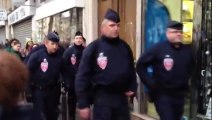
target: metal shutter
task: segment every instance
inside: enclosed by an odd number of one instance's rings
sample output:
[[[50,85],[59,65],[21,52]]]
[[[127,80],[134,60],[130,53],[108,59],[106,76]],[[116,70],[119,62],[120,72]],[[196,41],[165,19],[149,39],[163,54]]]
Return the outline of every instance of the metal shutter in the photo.
[[[5,31],[5,27],[1,27],[0,30],[0,43],[5,43],[6,35]]]
[[[20,41],[22,45],[23,48],[25,45],[25,40],[27,37],[30,38],[32,37],[32,20],[31,18],[27,20],[14,25],[13,27],[14,33],[14,37]]]

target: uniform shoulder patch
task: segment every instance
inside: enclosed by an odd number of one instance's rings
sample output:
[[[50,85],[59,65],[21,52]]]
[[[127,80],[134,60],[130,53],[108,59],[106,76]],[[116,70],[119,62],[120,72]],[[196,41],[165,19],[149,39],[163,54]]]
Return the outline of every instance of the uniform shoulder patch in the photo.
[[[165,68],[167,71],[171,71],[174,65],[174,62],[173,57],[172,59],[170,55],[165,55],[165,58],[163,60],[163,64]]]
[[[76,55],[74,54],[72,54],[70,60],[71,60],[71,64],[74,65],[76,64]]]
[[[40,65],[42,71],[45,72],[48,70],[48,62],[46,58],[44,58]]]
[[[103,55],[105,54],[102,52],[100,53],[99,54],[97,60],[97,65],[103,70],[106,68],[108,61],[107,57]]]

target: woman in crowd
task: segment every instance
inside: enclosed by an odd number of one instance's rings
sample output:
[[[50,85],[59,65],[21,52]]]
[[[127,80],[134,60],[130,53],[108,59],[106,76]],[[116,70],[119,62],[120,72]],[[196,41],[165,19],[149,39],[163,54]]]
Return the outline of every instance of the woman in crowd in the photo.
[[[26,43],[24,52],[26,56],[27,54],[28,56],[28,54],[31,50],[33,47],[33,42],[31,38],[26,38]]]

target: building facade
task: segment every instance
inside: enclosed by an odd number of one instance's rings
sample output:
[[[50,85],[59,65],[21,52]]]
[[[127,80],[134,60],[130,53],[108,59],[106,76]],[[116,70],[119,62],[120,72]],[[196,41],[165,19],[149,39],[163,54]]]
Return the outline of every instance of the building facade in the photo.
[[[8,27],[7,33],[4,33],[5,37],[3,38],[16,38],[20,40],[23,45],[26,38],[33,38],[33,40],[38,42],[42,42],[46,34],[51,31],[57,31],[60,35],[61,41],[67,42],[72,42],[74,34],[77,30],[82,31],[88,43],[94,40],[100,36],[99,28],[105,13],[108,8],[112,8],[117,11],[118,11],[121,17],[121,31],[120,35],[130,46],[132,48],[135,59],[138,57],[140,49],[136,49],[140,47],[141,34],[141,8],[142,0],[125,0],[121,1],[105,0],[94,0],[90,1],[84,0],[26,0],[26,2],[17,6],[10,6],[11,11],[8,11],[8,19],[6,20]],[[7,29],[1,27],[0,32]],[[4,1],[10,1],[6,0]]]
[[[10,31],[9,35],[11,39],[12,38],[16,38],[22,43],[22,47],[24,47],[26,37],[27,38],[31,38],[32,36],[32,20],[35,14],[35,5],[34,0],[29,0],[25,2],[21,5],[19,6],[10,13],[9,12],[8,19],[8,23]]]
[[[0,20],[0,43],[4,44],[5,40],[6,39],[10,36],[8,36],[9,30],[7,22],[7,16],[6,19]],[[6,16],[12,9],[11,10],[12,6],[12,5],[10,0],[0,0],[0,9],[1,13],[0,11],[1,16],[0,14],[1,17],[3,13],[4,15],[3,11],[7,12],[6,13]]]
[[[63,0],[61,3],[61,0],[54,0],[50,1],[46,1],[39,4],[36,5],[38,5],[36,9],[36,14],[33,19],[35,24],[34,25],[33,34],[33,38],[40,42],[42,41],[48,32],[55,31],[59,34],[61,42],[71,42],[76,31],[78,31],[78,30],[83,32],[83,7],[84,7],[83,2],[82,0]]]
[[[55,31],[59,33],[60,38],[62,42],[72,43],[76,31],[81,31],[86,39],[87,43],[88,44],[100,36],[100,29],[99,29],[105,13],[108,8],[111,8],[117,11],[120,15],[121,20],[120,25],[120,37],[126,41],[130,46],[133,52],[135,62],[144,50],[146,42],[144,38],[145,34],[145,20],[146,0],[27,0],[21,5],[14,7],[11,2],[13,0],[0,0],[0,8],[8,10],[7,11],[8,16],[6,21],[0,21],[0,40],[9,39],[14,37],[20,40],[25,45],[25,39],[29,37],[33,39],[36,42],[42,42],[47,34],[48,32]],[[207,21],[203,22],[206,18],[202,17],[202,4],[209,5],[205,8],[211,8],[211,3],[203,1],[211,1],[209,0],[159,0],[167,7],[170,13],[171,19],[184,22],[184,43],[189,43],[194,42],[198,44],[201,39],[199,35],[201,33],[201,29],[207,28],[208,33],[211,33],[211,24],[208,20],[211,16],[207,17]],[[143,91],[143,87],[141,83],[139,83],[138,96],[134,103],[134,112],[148,114],[152,116],[157,117],[155,110],[150,109],[153,105],[147,102],[145,93]],[[188,111],[193,107],[189,104],[190,98],[187,99],[188,104],[185,110]],[[190,113],[185,113],[185,116],[188,118]],[[207,27],[201,25],[204,24],[207,23]],[[212,13],[206,11],[207,15]]]

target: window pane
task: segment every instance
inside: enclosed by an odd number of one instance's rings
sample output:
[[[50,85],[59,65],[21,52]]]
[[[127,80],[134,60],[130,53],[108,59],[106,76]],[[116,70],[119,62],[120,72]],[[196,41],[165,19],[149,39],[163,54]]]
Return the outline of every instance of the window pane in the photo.
[[[54,15],[37,21],[37,29],[38,29],[37,33],[36,38],[38,41],[42,41],[46,34],[49,32],[55,31],[58,32],[60,39],[61,42],[65,44],[68,43],[68,44],[72,43],[74,36],[77,30],[78,31],[84,32],[82,30],[82,8],[73,8],[71,9]]]

